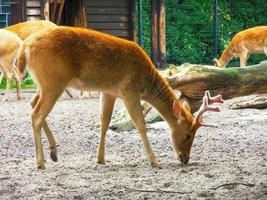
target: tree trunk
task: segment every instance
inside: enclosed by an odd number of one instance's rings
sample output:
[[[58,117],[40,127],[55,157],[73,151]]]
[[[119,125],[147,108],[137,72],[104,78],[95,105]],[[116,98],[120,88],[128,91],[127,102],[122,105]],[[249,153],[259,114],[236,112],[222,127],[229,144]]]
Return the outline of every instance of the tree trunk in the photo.
[[[178,90],[181,91],[181,97],[188,100],[193,113],[198,110],[202,102],[202,99],[206,90],[209,90],[212,96],[221,94],[224,100],[230,99],[236,97],[257,94],[267,94],[267,63],[266,61],[259,64],[241,68],[221,68],[210,66],[185,64],[179,67],[172,65],[166,70],[160,72],[166,79],[174,90]],[[132,129],[133,125],[128,117],[128,120],[119,120],[111,125],[113,130],[122,130],[126,131]],[[260,98],[254,107],[260,107],[267,105],[267,103],[263,102],[267,98]],[[151,106],[144,102],[143,106],[149,111]],[[159,113],[154,117],[159,119]],[[245,105],[249,107],[249,104],[245,103]],[[145,116],[149,112],[144,112]],[[263,105],[259,106],[259,103]],[[240,106],[244,108],[244,105]]]
[[[187,65],[179,67],[172,66],[167,70],[164,73],[170,85],[173,89],[181,91],[183,97],[187,98],[192,108],[193,112],[197,110],[201,104],[202,98],[206,90],[210,91],[211,95],[216,95],[221,94],[224,100],[229,99],[236,97],[249,95],[254,94],[262,94],[267,93],[267,62],[263,62],[256,65],[240,68],[220,68],[211,66],[195,65]]]

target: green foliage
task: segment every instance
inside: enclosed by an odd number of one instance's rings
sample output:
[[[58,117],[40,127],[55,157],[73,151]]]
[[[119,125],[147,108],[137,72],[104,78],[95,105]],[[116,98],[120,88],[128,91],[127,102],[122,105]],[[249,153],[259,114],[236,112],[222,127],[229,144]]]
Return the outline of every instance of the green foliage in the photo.
[[[188,62],[193,63],[212,64],[213,52],[213,4],[214,0],[166,0],[166,27],[167,63],[179,64]],[[267,24],[266,15],[267,2],[260,0],[220,0],[218,14],[219,22],[218,26],[219,36],[218,41],[219,45],[218,54],[220,55],[225,47],[227,46],[234,35],[238,32],[247,28]],[[151,56],[151,23],[150,19],[151,7],[151,0],[143,0],[143,31],[144,49]],[[265,58],[265,55],[252,55],[249,60],[249,64],[257,63]],[[229,64],[239,66],[239,61],[236,59]]]
[[[25,79],[23,81],[21,85],[21,86],[23,89],[36,88],[36,84],[34,82],[32,78],[29,74],[27,74]],[[6,87],[6,81],[5,77],[2,81],[2,83],[0,85],[0,89],[5,89]],[[14,79],[11,83],[11,88],[16,88],[16,85]]]

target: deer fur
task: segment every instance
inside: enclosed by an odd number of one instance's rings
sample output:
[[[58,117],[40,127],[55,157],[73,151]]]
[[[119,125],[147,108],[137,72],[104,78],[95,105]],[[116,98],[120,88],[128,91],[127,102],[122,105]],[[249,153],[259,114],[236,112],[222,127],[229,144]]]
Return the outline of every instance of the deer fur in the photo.
[[[242,31],[236,34],[233,38],[230,43],[225,49],[222,54],[219,60],[218,61],[215,57],[214,60],[215,66],[220,67],[224,67],[235,57],[239,58],[240,60],[240,67],[242,67],[246,66],[247,61],[250,55],[253,54],[266,54],[267,56],[267,26],[257,26],[259,27],[250,28]]]
[[[16,24],[11,26],[5,27],[5,30],[7,30],[14,33],[20,37],[22,41],[23,40],[24,40],[32,34],[45,29],[49,29],[56,28],[57,26],[57,25],[49,21],[45,20],[37,20],[33,21],[29,21]]]
[[[18,74],[17,69],[15,66],[16,61],[19,48],[22,43],[21,39],[16,35],[15,34],[3,29],[0,29],[0,74],[1,72],[0,79],[0,85],[1,83],[4,75],[6,78],[6,85],[5,96],[3,100],[3,101],[8,100],[11,81],[14,79],[16,81],[17,93],[17,99],[21,99],[21,91],[20,84],[21,80]]]
[[[113,108],[116,98],[122,99],[133,122],[139,132],[144,145],[149,163],[153,166],[159,166],[148,140],[146,127],[140,100],[144,100],[148,102],[156,108],[167,122],[171,130],[171,135],[173,146],[180,161],[185,164],[189,161],[191,147],[197,130],[202,124],[196,121],[194,116],[191,114],[189,106],[186,101],[177,99],[174,92],[167,83],[160,75],[145,52],[134,42],[122,39],[102,33],[91,30],[81,28],[65,27],[60,27],[44,32],[40,32],[29,38],[24,42],[20,50],[18,62],[18,68],[22,77],[25,72],[26,65],[34,78],[38,86],[38,91],[32,99],[31,103],[33,108],[32,115],[32,125],[34,136],[36,152],[37,165],[39,169],[45,169],[44,157],[41,138],[41,128],[43,127],[49,142],[50,154],[52,160],[57,161],[57,145],[54,137],[45,119],[66,87],[71,87],[81,90],[87,90],[100,91],[100,122],[101,126],[100,137],[97,159],[98,163],[105,164],[105,136],[108,129],[111,118]]]

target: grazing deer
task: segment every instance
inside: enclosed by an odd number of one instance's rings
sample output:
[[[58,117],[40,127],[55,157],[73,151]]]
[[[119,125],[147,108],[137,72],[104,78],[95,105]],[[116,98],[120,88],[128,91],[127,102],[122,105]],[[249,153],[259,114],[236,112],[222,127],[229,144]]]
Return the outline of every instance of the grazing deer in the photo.
[[[233,57],[238,57],[240,60],[240,67],[242,67],[246,66],[246,63],[250,55],[255,53],[260,54],[265,53],[267,56],[267,26],[260,26],[248,29],[247,29],[236,34],[233,38],[230,43],[223,52],[219,60],[215,58],[213,59],[215,66],[220,67],[225,67],[230,61]]]
[[[15,66],[15,64],[19,48],[22,42],[20,38],[16,35],[6,30],[2,29],[0,29],[0,73],[1,71],[0,80],[0,85],[1,83],[4,75],[6,78],[6,85],[5,96],[3,100],[4,101],[5,101],[9,98],[9,94],[10,86],[12,80],[15,79],[16,83],[17,91],[17,100],[21,99],[21,91],[20,84],[21,80],[19,75],[18,74],[17,69]]]
[[[49,142],[50,154],[53,161],[57,161],[57,147],[55,139],[45,119],[66,87],[73,87],[80,90],[93,90],[101,92],[100,99],[100,122],[101,126],[100,137],[97,159],[98,163],[105,164],[105,136],[110,122],[114,104],[117,97],[122,99],[133,122],[139,132],[145,148],[149,163],[153,166],[157,166],[158,163],[148,141],[146,128],[140,100],[144,100],[148,102],[156,108],[167,122],[171,130],[172,143],[178,158],[181,162],[185,164],[189,161],[190,151],[197,129],[202,126],[211,126],[202,122],[202,116],[205,111],[219,111],[218,107],[210,106],[209,103],[218,102],[224,102],[220,96],[210,98],[208,91],[203,99],[203,104],[195,117],[191,114],[189,106],[186,101],[177,99],[174,92],[166,82],[159,74],[157,70],[145,52],[134,42],[122,39],[102,33],[87,29],[68,27],[61,27],[45,32],[40,32],[29,38],[24,42],[20,50],[17,67],[22,77],[26,66],[32,74],[38,86],[38,91],[32,99],[31,104],[33,109],[32,114],[32,125],[35,143],[37,163],[38,169],[45,169],[44,157],[41,138],[41,128],[43,127]]]

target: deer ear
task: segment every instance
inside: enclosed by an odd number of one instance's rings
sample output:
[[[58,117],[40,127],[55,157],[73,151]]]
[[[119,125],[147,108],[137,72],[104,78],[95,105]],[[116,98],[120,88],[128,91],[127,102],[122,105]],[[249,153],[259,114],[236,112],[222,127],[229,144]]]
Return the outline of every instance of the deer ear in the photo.
[[[181,114],[181,109],[180,102],[176,100],[174,100],[173,105],[173,113],[176,118],[179,118]]]
[[[189,112],[191,112],[191,110],[188,102],[187,99],[186,100],[185,98],[181,100],[181,106],[186,110]]]

